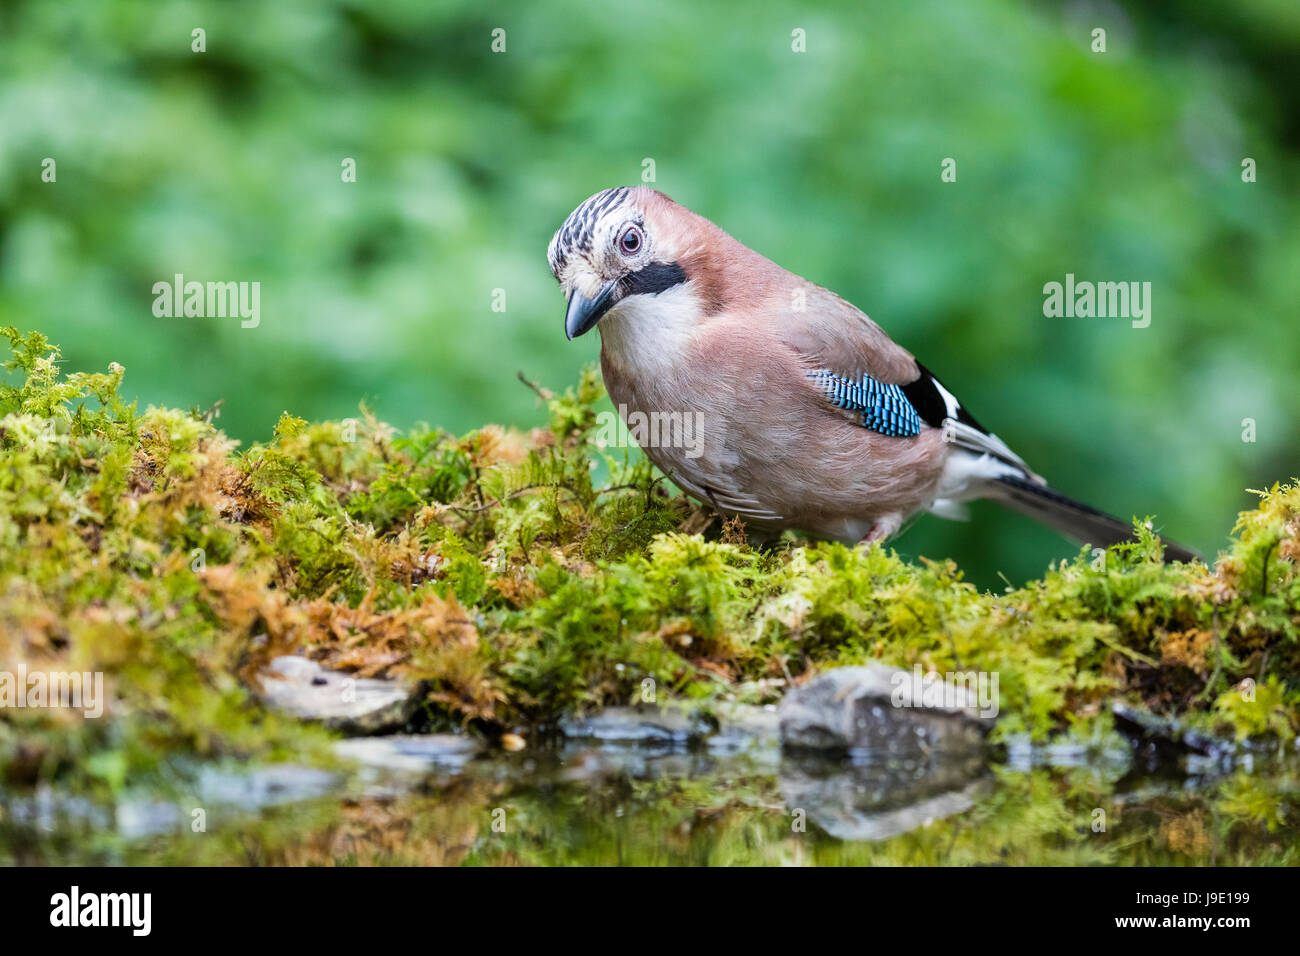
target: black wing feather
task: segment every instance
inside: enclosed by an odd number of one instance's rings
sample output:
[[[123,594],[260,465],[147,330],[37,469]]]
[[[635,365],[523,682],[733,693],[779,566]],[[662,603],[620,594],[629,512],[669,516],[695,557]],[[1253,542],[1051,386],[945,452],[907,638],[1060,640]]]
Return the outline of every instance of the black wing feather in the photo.
[[[944,420],[950,417],[947,402],[940,387],[952,394],[934,374],[918,361],[919,376],[915,381],[902,387],[902,391],[910,403],[925,422],[933,427],[940,428]],[[985,434],[991,434],[957,401],[955,419]]]

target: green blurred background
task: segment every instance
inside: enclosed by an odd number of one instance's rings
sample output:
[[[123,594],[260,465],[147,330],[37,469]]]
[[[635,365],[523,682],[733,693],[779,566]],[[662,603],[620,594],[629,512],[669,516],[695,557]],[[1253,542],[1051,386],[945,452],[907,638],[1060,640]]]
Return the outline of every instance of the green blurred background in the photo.
[[[598,353],[597,336],[565,342],[562,299],[545,265],[548,238],[575,204],[601,187],[640,182],[645,158],[655,160],[656,186],[771,258],[857,303],[945,380],[971,409],[1062,490],[1121,515],[1154,513],[1167,533],[1213,555],[1253,488],[1298,474],[1300,206],[1300,5],[1291,0],[1239,0],[1231,5],[993,2],[661,3],[561,0],[517,4],[415,2],[31,2],[0,2],[0,323],[40,329],[62,346],[69,370],[127,366],[126,392],[146,404],[207,407],[224,398],[221,426],[245,443],[266,438],[282,409],[313,419],[349,417],[363,398],[399,428],[423,421],[462,431],[489,421],[532,427],[544,417],[516,372],[562,388]],[[955,556],[980,585],[1027,579],[1075,546],[989,504],[966,525],[924,517],[896,543],[905,555]],[[1081,279],[1151,281],[1154,318],[1146,330],[1121,319],[1044,318],[1042,286],[1070,272]],[[242,330],[237,319],[155,318],[151,286],[180,272],[189,279],[262,282],[261,327]],[[939,181],[944,157],[957,159],[957,183]],[[40,182],[43,158],[57,160],[57,183]],[[1094,27],[1107,29],[1107,53],[1090,51]],[[343,158],[357,160],[357,183],[341,182]],[[1258,163],[1258,182],[1242,183],[1242,158]],[[793,29],[806,30],[807,53],[791,52]],[[191,52],[193,28],[206,30],[206,53]],[[493,29],[506,30],[506,53],[491,52]],[[492,311],[493,289],[506,290],[506,312]],[[1243,418],[1256,421],[1256,442],[1243,442]]]

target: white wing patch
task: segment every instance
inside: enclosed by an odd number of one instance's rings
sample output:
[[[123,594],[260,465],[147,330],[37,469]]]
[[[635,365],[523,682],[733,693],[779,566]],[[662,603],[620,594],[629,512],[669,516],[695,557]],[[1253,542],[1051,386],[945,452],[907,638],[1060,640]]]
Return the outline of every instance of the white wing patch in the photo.
[[[960,407],[960,404],[954,395],[949,391],[935,378],[931,375],[931,384],[944,400],[946,409],[946,418],[956,421]]]

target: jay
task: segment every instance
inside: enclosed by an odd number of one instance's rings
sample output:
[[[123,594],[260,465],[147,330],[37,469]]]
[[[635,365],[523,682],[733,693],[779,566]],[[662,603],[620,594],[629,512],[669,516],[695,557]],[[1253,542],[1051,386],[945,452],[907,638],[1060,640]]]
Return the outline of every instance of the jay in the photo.
[[[850,544],[888,539],[919,511],[961,519],[966,501],[991,498],[1081,542],[1102,547],[1131,538],[1131,525],[1056,492],[998,437],[982,426],[939,379],[854,305],[756,253],[704,218],[648,187],[618,187],[597,193],[578,205],[555,234],[547,250],[551,270],[567,297],[565,332],[570,339],[600,328],[602,373],[608,393],[624,414],[689,416],[701,432],[690,449],[655,443],[643,450],[685,492],[768,537],[789,529]],[[1166,560],[1193,561],[1193,552],[1165,541]]]

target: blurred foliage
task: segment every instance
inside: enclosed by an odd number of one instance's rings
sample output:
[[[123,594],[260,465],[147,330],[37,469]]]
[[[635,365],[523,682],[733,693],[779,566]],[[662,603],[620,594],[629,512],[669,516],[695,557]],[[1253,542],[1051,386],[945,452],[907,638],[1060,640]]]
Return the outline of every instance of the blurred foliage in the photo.
[[[1099,741],[1110,729],[1110,700],[1121,698],[1210,732],[1289,743],[1300,723],[1300,484],[1272,487],[1236,524],[1231,546],[1215,565],[1162,563],[1160,538],[1138,523],[1133,541],[1051,565],[1040,580],[1000,593],[978,590],[951,561],[907,562],[894,551],[818,543],[753,550],[738,525],[670,493],[640,454],[618,459],[598,446],[595,403],[604,394],[592,368],[562,396],[547,393],[550,426],[523,433],[489,425],[462,436],[420,429],[403,436],[373,417],[314,424],[283,414],[270,440],[240,453],[204,412],[126,405],[116,393],[126,370],[60,375],[59,354],[40,333],[4,328],[22,384],[0,390],[0,673],[97,672],[108,685],[105,718],[85,718],[72,708],[0,707],[0,780],[76,779],[113,790],[173,759],[312,759],[325,737],[256,705],[259,676],[274,655],[299,652],[363,677],[402,675],[418,682],[426,726],[470,725],[491,737],[513,727],[542,728],[583,709],[633,702],[651,680],[661,701],[766,703],[821,668],[875,661],[928,672],[980,671],[998,673],[1001,715],[993,739]],[[603,457],[608,481],[592,480]]]
[[[0,324],[38,325],[64,344],[74,366],[103,368],[111,357],[133,369],[125,392],[155,406],[222,405],[226,432],[246,442],[267,439],[266,425],[286,409],[313,421],[350,415],[359,396],[404,429],[424,420],[461,432],[487,420],[536,425],[541,415],[514,372],[551,382],[571,381],[594,354],[596,337],[565,343],[560,298],[544,263],[547,239],[575,204],[599,188],[639,181],[645,157],[656,160],[657,186],[773,259],[858,303],[941,376],[975,412],[1062,490],[1121,515],[1160,513],[1165,532],[1212,555],[1224,542],[1221,516],[1246,504],[1243,490],[1297,474],[1300,261],[1298,13],[1287,0],[1245,0],[1229,5],[1107,2],[1023,5],[996,0],[745,5],[597,0],[498,5],[440,2],[9,2],[0,6]],[[925,518],[899,542],[906,555],[955,556],[979,584],[1025,580],[1071,545],[990,505],[965,526]],[[1153,282],[1153,324],[1139,331],[1121,320],[1043,318],[1041,286],[1070,272],[1081,278]],[[262,282],[262,325],[243,330],[236,319],[155,319],[150,288],[179,272],[191,279]],[[1108,29],[1108,52],[1090,52],[1091,29]],[[957,159],[957,183],[939,181],[944,157]],[[1258,183],[1242,183],[1240,161],[1257,161]],[[807,53],[791,53],[793,28],[807,30]],[[43,158],[57,160],[57,183],[40,181]],[[506,29],[507,52],[491,53],[491,30]],[[206,53],[191,52],[193,28],[206,29]],[[356,159],[357,182],[341,182],[341,162]],[[1257,442],[1242,442],[1242,419],[1257,421]],[[493,289],[505,289],[507,312],[492,311]]]

